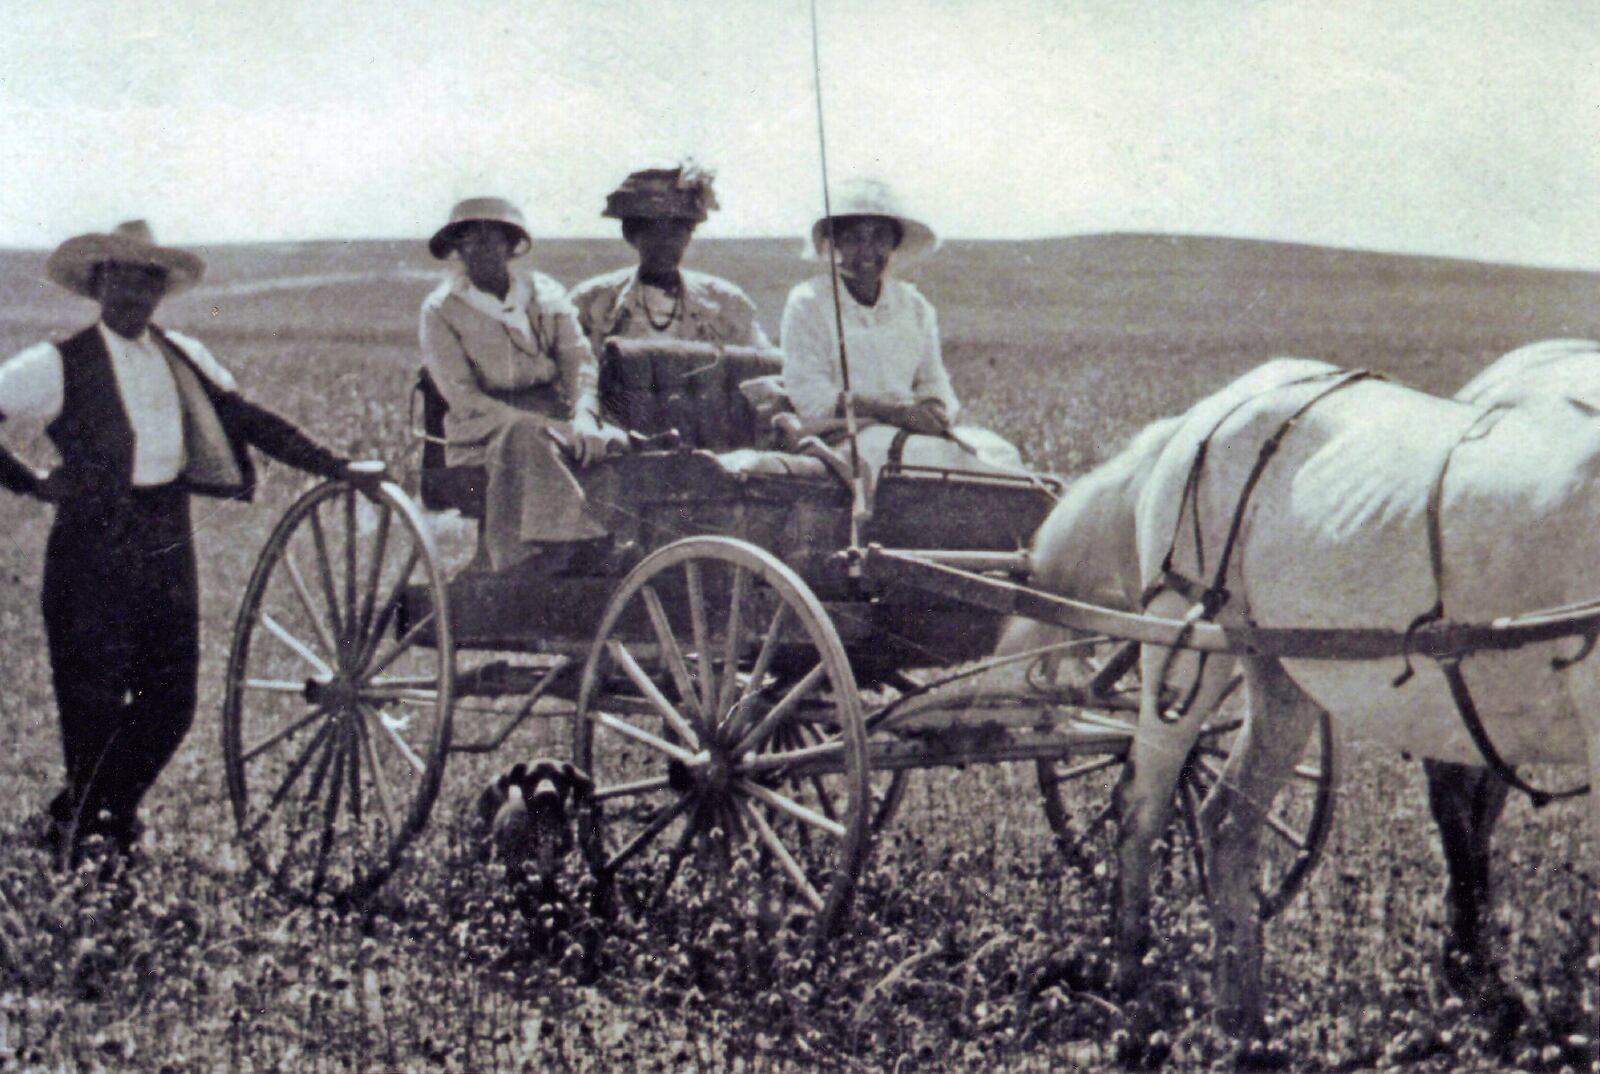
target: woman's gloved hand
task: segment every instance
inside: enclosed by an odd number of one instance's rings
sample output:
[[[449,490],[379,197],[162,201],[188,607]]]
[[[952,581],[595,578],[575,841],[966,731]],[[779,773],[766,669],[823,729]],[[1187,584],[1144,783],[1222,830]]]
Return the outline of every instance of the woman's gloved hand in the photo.
[[[612,454],[620,454],[628,449],[627,433],[618,427],[602,423],[589,411],[581,410],[574,417],[572,422],[573,442],[567,445],[581,468]]]

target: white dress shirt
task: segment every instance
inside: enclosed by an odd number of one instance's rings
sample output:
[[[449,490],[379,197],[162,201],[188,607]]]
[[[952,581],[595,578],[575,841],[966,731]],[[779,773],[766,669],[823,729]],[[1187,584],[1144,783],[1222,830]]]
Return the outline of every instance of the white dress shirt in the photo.
[[[124,411],[128,416],[134,439],[132,483],[139,488],[160,485],[175,480],[184,467],[183,416],[177,387],[166,357],[148,329],[135,340],[128,340],[101,324],[97,326],[110,359]],[[0,415],[50,422],[60,414],[65,395],[61,354],[54,344],[45,341],[28,348],[0,366]],[[166,334],[211,382],[224,390],[234,390],[233,378],[198,340],[170,331]]]
[[[912,284],[885,277],[877,303],[864,307],[841,283],[840,296],[853,393],[939,399],[952,419],[959,407],[943,363],[936,315],[931,304]],[[781,321],[780,345],[784,353],[783,377],[786,391],[796,412],[805,419],[834,417],[842,383],[837,330],[830,278],[818,277],[795,286],[789,294]]]

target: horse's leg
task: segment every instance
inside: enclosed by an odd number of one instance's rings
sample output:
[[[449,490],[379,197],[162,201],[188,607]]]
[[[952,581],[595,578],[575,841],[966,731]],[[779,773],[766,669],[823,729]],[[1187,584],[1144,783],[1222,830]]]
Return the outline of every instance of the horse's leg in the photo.
[[[1483,934],[1483,926],[1491,895],[1490,845],[1494,826],[1505,803],[1508,786],[1488,768],[1425,759],[1424,764],[1431,811],[1438,827],[1447,875],[1445,892],[1446,934],[1443,944],[1444,977],[1451,990],[1464,995],[1478,995],[1494,982],[1496,971]]]
[[[1114,795],[1119,823],[1117,843],[1118,866],[1114,912],[1118,959],[1117,982],[1124,991],[1134,991],[1142,982],[1142,963],[1149,946],[1149,908],[1151,877],[1156,865],[1155,844],[1171,821],[1174,797],[1184,764],[1202,726],[1203,714],[1194,710],[1177,723],[1167,723],[1161,712],[1161,686],[1170,673],[1175,685],[1185,684],[1196,670],[1194,653],[1180,654],[1153,646],[1143,647],[1141,710],[1127,765]]]
[[[1262,939],[1258,900],[1255,890],[1261,827],[1276,795],[1290,779],[1294,763],[1300,758],[1321,710],[1291,679],[1276,661],[1254,658],[1243,660],[1248,689],[1247,721],[1219,780],[1201,808],[1201,832],[1209,853],[1210,899],[1216,951],[1214,975],[1218,1022],[1227,1033],[1246,1038],[1260,1037],[1263,1029],[1263,1002],[1261,984]]]

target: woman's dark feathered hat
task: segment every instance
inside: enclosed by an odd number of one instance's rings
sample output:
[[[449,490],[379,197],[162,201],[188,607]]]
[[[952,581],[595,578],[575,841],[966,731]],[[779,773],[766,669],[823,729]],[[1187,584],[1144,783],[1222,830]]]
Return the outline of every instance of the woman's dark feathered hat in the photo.
[[[709,211],[719,208],[713,188],[714,173],[690,161],[673,168],[648,169],[632,172],[607,198],[603,216],[616,219],[639,218],[682,218],[698,223],[706,221]]]

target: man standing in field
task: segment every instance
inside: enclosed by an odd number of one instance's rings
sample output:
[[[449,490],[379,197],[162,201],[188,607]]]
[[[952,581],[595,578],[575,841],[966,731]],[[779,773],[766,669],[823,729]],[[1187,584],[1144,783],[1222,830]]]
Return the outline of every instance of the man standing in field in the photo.
[[[249,500],[255,483],[247,444],[314,475],[352,479],[371,490],[382,469],[353,464],[311,441],[289,422],[242,398],[232,377],[200,342],[150,323],[160,300],[198,282],[205,264],[194,254],[157,245],[142,221],[67,240],[51,255],[45,270],[51,281],[100,304],[100,321],[60,342],[36,344],[0,365],[0,416],[42,420],[61,460],[55,470],[43,476],[0,445],[0,485],[56,506],[43,569],[42,608],[64,750],[65,786],[47,806],[46,839],[56,854],[76,856],[86,838],[96,835],[124,854],[138,841],[138,804],[176,750],[194,718],[199,653],[197,577],[189,513],[190,493]]]

